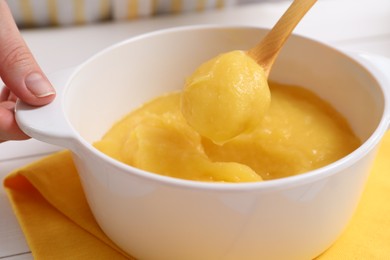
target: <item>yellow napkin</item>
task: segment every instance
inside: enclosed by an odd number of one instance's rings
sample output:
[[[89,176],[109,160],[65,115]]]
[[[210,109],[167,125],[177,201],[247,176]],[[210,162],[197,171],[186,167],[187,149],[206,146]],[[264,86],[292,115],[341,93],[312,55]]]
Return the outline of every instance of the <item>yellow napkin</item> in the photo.
[[[16,171],[10,174],[4,181],[4,185],[16,215],[35,259],[54,259],[58,260],[65,259],[132,259],[111,242],[98,226],[90,210],[86,200],[75,168],[69,151],[64,151],[50,156]]]
[[[69,152],[65,151],[50,156],[16,171],[12,173],[5,179],[4,184],[12,205],[35,259],[132,259],[108,239],[98,226],[94,219],[85,199],[78,176]],[[356,213],[345,231],[332,247],[316,259],[322,260],[333,259],[389,259],[390,253],[390,131],[383,140],[364,193]]]

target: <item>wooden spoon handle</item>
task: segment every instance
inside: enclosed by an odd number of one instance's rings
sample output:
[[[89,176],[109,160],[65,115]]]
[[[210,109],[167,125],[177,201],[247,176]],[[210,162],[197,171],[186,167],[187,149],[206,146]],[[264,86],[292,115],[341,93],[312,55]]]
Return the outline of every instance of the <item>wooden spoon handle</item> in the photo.
[[[267,35],[255,46],[249,50],[248,49],[248,54],[258,62],[264,69],[268,78],[268,76],[271,68],[276,58],[285,42],[291,34],[294,29],[300,21],[310,8],[314,5],[317,0],[295,0],[286,11]]]

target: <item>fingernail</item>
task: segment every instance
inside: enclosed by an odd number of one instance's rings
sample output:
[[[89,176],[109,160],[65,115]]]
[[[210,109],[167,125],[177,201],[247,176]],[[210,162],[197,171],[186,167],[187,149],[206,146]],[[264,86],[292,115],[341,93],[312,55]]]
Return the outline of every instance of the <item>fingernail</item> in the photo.
[[[37,73],[31,73],[26,77],[25,82],[27,88],[31,93],[37,97],[44,97],[49,96],[55,94],[55,92],[52,86],[41,74]]]

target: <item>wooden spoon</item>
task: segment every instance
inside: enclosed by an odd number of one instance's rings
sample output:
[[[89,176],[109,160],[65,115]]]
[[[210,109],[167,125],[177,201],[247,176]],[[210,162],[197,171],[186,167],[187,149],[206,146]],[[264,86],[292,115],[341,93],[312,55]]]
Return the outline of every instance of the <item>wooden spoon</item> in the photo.
[[[295,0],[281,17],[276,24],[262,40],[255,46],[247,51],[248,55],[255,59],[258,64],[264,68],[266,76],[268,77],[272,66],[276,58],[283,46],[286,41],[291,34],[294,29],[303,17],[314,4],[318,0]]]

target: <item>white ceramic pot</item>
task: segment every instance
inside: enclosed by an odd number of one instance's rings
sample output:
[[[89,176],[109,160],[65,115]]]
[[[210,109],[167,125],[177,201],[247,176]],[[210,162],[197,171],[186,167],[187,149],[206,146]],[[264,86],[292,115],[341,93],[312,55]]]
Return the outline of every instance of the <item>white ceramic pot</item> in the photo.
[[[77,68],[52,75],[51,80],[57,88],[58,96],[52,104],[40,108],[32,107],[20,103],[17,107],[17,120],[24,131],[36,139],[62,146],[71,150],[90,206],[97,221],[106,234],[117,244],[130,254],[141,259],[311,259],[327,249],[343,231],[354,212],[361,196],[378,143],[389,127],[390,118],[389,99],[390,78],[389,74],[390,62],[385,58],[346,54],[320,43],[296,36],[292,36],[278,58],[270,77],[274,81],[304,86],[328,101],[347,118],[353,129],[363,142],[359,148],[347,156],[325,167],[297,176],[264,182],[235,184],[205,183],[175,179],[143,171],[123,164],[110,158],[96,150],[91,144],[96,141],[119,119],[143,103],[163,93],[182,88],[186,77],[200,64],[219,53],[236,49],[247,49],[255,44],[267,31],[259,28],[236,27],[200,26],[170,29],[151,33],[124,41],[99,53]]]

